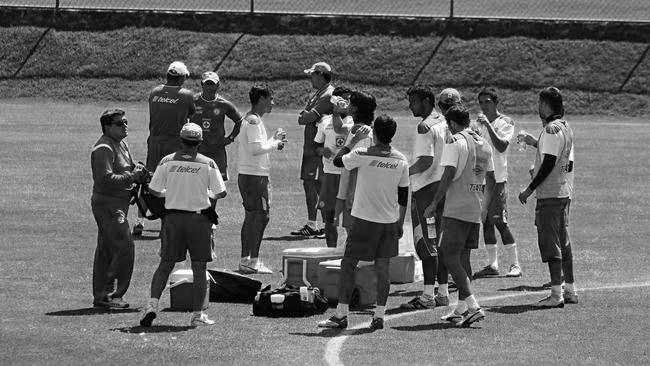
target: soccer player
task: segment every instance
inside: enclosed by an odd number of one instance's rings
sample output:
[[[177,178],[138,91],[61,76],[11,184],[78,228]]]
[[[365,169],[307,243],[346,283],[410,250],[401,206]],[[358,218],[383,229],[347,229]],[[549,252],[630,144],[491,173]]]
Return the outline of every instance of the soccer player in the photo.
[[[499,100],[496,90],[492,88],[483,88],[478,95],[479,106],[484,114],[480,114],[477,120],[480,135],[492,146],[495,171],[495,190],[489,201],[486,201],[487,215],[483,224],[483,233],[486,250],[488,254],[488,265],[474,274],[474,278],[499,275],[497,240],[495,233],[495,225],[499,232],[509,260],[509,265],[506,277],[520,277],[522,273],[518,260],[517,247],[507,221],[507,199],[508,195],[507,184],[508,171],[507,166],[509,143],[514,133],[514,123],[511,118],[499,112],[497,108]]]
[[[551,295],[535,304],[541,307],[563,307],[565,303],[579,303],[574,280],[572,249],[568,230],[570,206],[574,185],[574,158],[573,131],[564,117],[563,97],[556,87],[546,87],[539,94],[538,107],[543,129],[538,139],[528,134],[524,138],[528,145],[537,147],[535,163],[532,173],[533,178],[529,185],[519,194],[519,201],[524,205],[533,191],[537,192],[537,199],[535,223],[538,235],[538,243],[542,261],[548,263],[551,281]],[[562,276],[565,282],[564,295],[562,291]]]
[[[285,133],[280,129],[276,130],[271,139],[267,138],[267,132],[262,119],[263,114],[271,112],[273,104],[273,91],[267,86],[253,86],[248,94],[252,107],[250,111],[245,115],[241,130],[241,139],[239,143],[239,149],[238,184],[245,211],[245,216],[241,231],[241,259],[239,265],[240,272],[251,273],[269,274],[273,272],[259,260],[259,253],[264,231],[269,221],[269,189],[270,153],[283,148],[286,141]]]
[[[91,200],[92,212],[98,227],[97,246],[94,257],[93,272],[93,303],[95,307],[126,308],[130,305],[124,301],[123,297],[129,286],[134,266],[134,242],[129,230],[128,215],[130,192],[134,184],[142,182],[147,175],[141,164],[135,165],[125,139],[128,134],[127,120],[123,109],[110,109],[103,112],[100,118],[100,123],[103,133],[94,146],[91,153],[91,165],[93,177],[93,190]]]
[[[434,296],[434,289],[436,277],[438,270],[438,239],[441,234],[442,211],[444,206],[444,198],[434,212],[435,224],[435,232],[429,233],[423,211],[432,201],[439,184],[443,169],[440,165],[440,161],[447,131],[447,125],[444,117],[435,110],[435,95],[431,86],[417,85],[408,89],[406,93],[409,101],[409,107],[414,117],[423,118],[417,125],[413,149],[413,162],[409,168],[410,186],[412,192],[411,209],[412,226],[416,252],[422,263],[424,278],[424,288],[422,294],[401,305],[404,309],[423,309],[449,305],[447,278],[439,279],[439,285],[438,294]]]
[[[185,261],[186,251],[190,254],[193,277],[193,314],[190,321],[191,326],[213,325],[214,321],[209,319],[202,308],[207,294],[206,272],[207,262],[212,261],[212,223],[204,212],[214,208],[210,200],[215,200],[226,196],[226,189],[215,161],[197,152],[202,139],[202,129],[194,123],[186,123],[180,131],[181,150],[164,157],[155,171],[148,190],[154,195],[165,198],[166,215],[162,223],[161,238],[160,262],[153,276],[151,284],[150,297],[140,322],[141,326],[150,327],[157,315],[160,298],[176,262]]]
[[[195,112],[195,108],[193,100],[193,93],[189,90],[181,87],[190,73],[185,64],[179,61],[174,61],[168,67],[165,84],[156,86],[151,92],[148,99],[149,107],[149,136],[147,140],[147,151],[146,168],[153,173],[163,157],[178,150],[180,146],[178,138],[181,128]],[[144,227],[143,218],[139,214],[133,229],[133,235],[137,236],[142,234]]]
[[[304,133],[304,141],[300,177],[303,181],[308,217],[308,222],[300,229],[291,233],[291,235],[301,235],[307,237],[323,236],[324,230],[317,228],[317,213],[318,197],[320,190],[320,176],[322,172],[322,160],[316,151],[316,145],[314,141],[317,131],[317,127],[324,115],[332,113],[332,104],[330,100],[334,87],[330,84],[332,76],[332,70],[330,65],[324,62],[317,62],[310,68],[303,71],[310,76],[311,85],[316,91],[309,100],[306,106],[300,113],[298,120],[298,125],[305,126]]]
[[[407,159],[390,145],[398,124],[388,115],[381,115],[374,121],[373,136],[374,145],[368,148],[360,148],[350,151],[351,147],[372,130],[367,126],[358,129],[349,143],[339,151],[334,160],[334,165],[348,169],[359,169],[352,213],[354,220],[348,235],[344,256],[341,262],[341,268],[339,292],[339,301],[335,313],[329,319],[319,322],[319,327],[334,328],[346,328],[348,323],[349,303],[354,287],[354,272],[359,260],[374,261],[377,278],[377,303],[370,326],[371,329],[382,329],[384,325],[384,314],[390,286],[389,259],[398,254],[398,240],[402,236],[403,224],[407,205],[409,180]]]
[[[199,148],[200,153],[209,157],[216,162],[222,175],[224,181],[228,181],[228,176],[226,146],[234,142],[235,138],[239,133],[242,121],[242,116],[234,104],[227,100],[217,93],[220,86],[220,78],[216,72],[208,71],[203,74],[201,83],[202,91],[194,96],[194,103],[197,110],[190,120],[203,128],[203,141]],[[226,137],[224,124],[226,115],[234,124],[232,131]]]
[[[322,156],[323,170],[323,174],[321,178],[321,190],[319,196],[319,202],[318,206],[321,211],[325,224],[325,238],[328,247],[336,247],[338,238],[338,233],[335,224],[335,210],[336,196],[338,192],[341,170],[342,169],[333,165],[333,160],[339,150],[343,147],[353,123],[352,117],[346,115],[347,109],[344,104],[348,104],[352,91],[345,87],[338,87],[334,89],[333,96],[339,97],[338,101],[343,104],[340,106],[335,104],[332,115],[325,115],[318,126],[318,130],[314,140],[316,143],[316,151],[319,156]],[[341,121],[337,129],[332,120],[337,119]]]
[[[457,305],[453,312],[443,317],[444,320],[455,322],[457,326],[467,327],[486,317],[472,292],[470,281],[471,270],[467,268],[468,259],[460,259],[464,256],[468,258],[470,250],[478,247],[480,225],[484,211],[484,194],[489,197],[493,188],[490,180],[485,179],[486,175],[494,175],[491,146],[470,128],[470,121],[467,109],[462,104],[450,107],[445,115],[450,132],[454,134],[444,147],[441,163],[444,170],[438,189],[431,204],[425,210],[425,217],[431,217],[440,201],[445,197],[442,225],[443,234],[440,245],[447,268],[454,278],[459,292]]]

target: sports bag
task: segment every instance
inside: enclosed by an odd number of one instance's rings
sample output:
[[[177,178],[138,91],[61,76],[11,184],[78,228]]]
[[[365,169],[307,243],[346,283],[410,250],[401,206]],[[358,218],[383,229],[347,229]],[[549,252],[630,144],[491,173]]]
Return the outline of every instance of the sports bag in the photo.
[[[233,272],[220,270],[215,270],[207,269],[213,280],[210,286],[210,294],[209,298],[210,302],[234,302],[249,303],[253,302],[256,295],[260,290],[262,286],[262,282]]]
[[[257,316],[278,317],[304,317],[324,313],[328,308],[328,300],[321,294],[319,289],[314,287],[297,287],[289,285],[285,285],[275,290],[271,290],[269,285],[257,294],[253,303],[253,314]]]

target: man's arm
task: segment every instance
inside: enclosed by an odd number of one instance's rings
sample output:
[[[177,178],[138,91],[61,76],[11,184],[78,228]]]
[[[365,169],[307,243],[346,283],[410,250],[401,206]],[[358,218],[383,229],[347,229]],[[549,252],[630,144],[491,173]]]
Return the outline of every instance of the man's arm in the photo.
[[[519,201],[523,204],[527,203],[527,198],[531,195],[536,188],[538,186],[546,179],[551,172],[556,162],[557,157],[553,155],[548,154],[544,154],[541,166],[536,175],[526,189],[519,193]]]
[[[488,211],[488,205],[491,200],[495,190],[496,182],[494,171],[487,171],[486,174],[486,183],[483,202],[482,221],[485,221]]]
[[[431,204],[425,209],[424,216],[427,217],[432,217],[439,202],[444,198],[449,187],[455,175],[457,167],[452,166],[445,166],[438,188]]]
[[[233,128],[231,132],[227,137],[232,142],[240,132],[241,127],[243,119],[243,117],[236,107],[230,103],[231,108],[226,115],[234,124]]]
[[[98,182],[102,185],[118,189],[125,189],[130,188],[133,183],[142,181],[145,173],[142,165],[138,164],[134,167],[133,171],[126,171],[120,174],[114,173],[112,165],[114,156],[111,148],[107,145],[98,145],[93,151],[91,155],[91,163],[94,181]]]
[[[306,110],[301,111],[298,121],[299,125],[315,124],[321,119],[323,115],[332,113],[332,105],[329,99],[331,98],[331,93],[325,93],[319,97],[315,104],[313,108]]]
[[[479,123],[486,127],[494,146],[499,152],[503,153],[507,148],[509,144],[508,139],[503,138],[499,136],[496,132],[493,127],[486,118],[479,118]]]
[[[350,140],[337,154],[334,159],[333,164],[337,167],[344,167],[343,160],[342,162],[342,157],[350,152],[355,145],[360,141],[368,136],[371,130],[369,126],[362,126],[357,130]]]
[[[409,175],[412,175],[421,173],[425,171],[431,167],[435,158],[432,156],[420,156],[418,157],[417,157],[415,162],[409,168]]]

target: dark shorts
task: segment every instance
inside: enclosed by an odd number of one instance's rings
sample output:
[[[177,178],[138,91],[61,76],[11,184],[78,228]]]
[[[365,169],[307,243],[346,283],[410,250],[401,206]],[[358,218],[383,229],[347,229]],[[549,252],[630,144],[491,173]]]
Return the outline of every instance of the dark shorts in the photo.
[[[323,211],[334,211],[336,202],[336,197],[338,192],[340,179],[340,174],[323,173],[321,177],[321,187],[319,195],[319,199],[318,208]]]
[[[563,248],[570,246],[570,239],[568,229],[569,224],[570,198],[550,198],[548,199],[538,199],[535,211],[535,224],[537,228],[538,236],[538,244],[541,256],[543,262],[547,262],[550,259],[562,259],[561,253]]]
[[[259,211],[268,212],[270,208],[269,205],[269,176],[262,176],[239,174],[238,177],[238,185],[242,199],[242,203],[246,211]]]
[[[207,216],[199,213],[172,211],[167,212],[162,222],[161,235],[161,251],[160,255],[163,260],[178,262],[184,261],[189,250],[191,261],[208,262],[212,261],[211,251],[212,243],[212,225]]]
[[[465,249],[477,249],[479,242],[480,224],[465,221],[447,217],[442,217],[442,235],[440,239],[440,247],[444,253],[458,253]]]
[[[492,224],[507,223],[507,203],[508,195],[507,182],[502,182],[496,184],[492,197],[488,205],[488,210],[486,219],[486,223]]]
[[[178,137],[164,136],[150,136],[147,140],[147,152],[146,167],[149,171],[154,172],[159,163],[162,158],[179,150],[180,148],[180,142]]]
[[[398,222],[392,223],[376,223],[355,217],[354,222],[348,234],[344,256],[350,258],[367,261],[371,261],[377,258],[389,258],[397,256],[399,244],[399,226]]]
[[[214,160],[218,167],[221,174],[223,180],[226,181],[228,180],[227,162],[227,155],[226,150],[224,146],[211,145],[205,144],[201,144],[199,147],[198,152]]]
[[[411,208],[411,213],[413,232],[413,239],[416,247],[421,240],[424,244],[425,250],[430,256],[437,256],[437,252],[438,240],[431,240],[427,229],[426,220],[424,216],[424,211],[432,202],[438,188],[439,182],[434,182],[412,193]],[[436,232],[436,238],[440,238],[442,226],[442,215],[444,207],[444,198],[439,204],[434,212]]]
[[[322,161],[322,157],[315,155],[302,155],[300,179],[305,180],[320,180],[323,173]]]

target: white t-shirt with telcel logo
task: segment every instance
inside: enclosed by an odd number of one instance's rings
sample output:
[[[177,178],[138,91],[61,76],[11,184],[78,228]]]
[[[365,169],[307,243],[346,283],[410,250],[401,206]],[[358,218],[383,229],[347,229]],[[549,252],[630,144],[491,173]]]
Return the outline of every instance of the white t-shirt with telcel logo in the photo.
[[[244,118],[241,127],[239,138],[239,147],[238,145],[239,158],[238,173],[247,175],[264,176],[269,176],[270,168],[270,153],[264,153],[257,155],[253,155],[253,144],[258,143],[263,144],[267,142],[267,131],[261,118],[255,114],[248,113]]]
[[[349,131],[353,124],[351,117],[346,117],[343,121],[343,127],[338,134],[334,129],[332,119],[332,115],[325,115],[322,119],[318,126],[318,130],[314,140],[317,143],[321,143],[332,151],[332,155],[328,158],[324,156],[322,157],[323,165],[323,172],[330,174],[341,174],[341,168],[334,166],[333,161],[334,158],[341,148],[344,147]]]
[[[479,134],[489,143],[492,148],[494,165],[495,179],[497,183],[499,183],[507,181],[508,174],[507,169],[507,158],[509,147],[502,153],[496,149],[486,126],[479,124]],[[515,128],[514,127],[514,123],[511,118],[503,114],[498,114],[497,118],[494,121],[490,122],[497,135],[502,139],[510,141],[513,137]]]
[[[398,151],[393,148],[389,150],[383,149],[377,146],[372,146],[368,148],[359,148],[341,157],[346,170],[358,169],[354,200],[351,212],[352,216],[376,223],[396,223],[399,219],[398,196],[398,187],[409,187],[409,169],[406,157]]]

